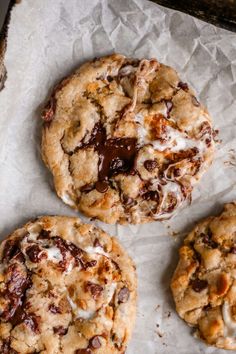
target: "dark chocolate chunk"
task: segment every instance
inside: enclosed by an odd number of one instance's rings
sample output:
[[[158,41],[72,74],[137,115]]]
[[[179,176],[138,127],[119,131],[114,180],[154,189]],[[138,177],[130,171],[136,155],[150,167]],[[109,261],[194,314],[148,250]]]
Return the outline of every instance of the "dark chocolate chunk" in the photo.
[[[144,167],[150,172],[152,172],[158,165],[157,161],[155,160],[146,160],[144,163]]]
[[[97,263],[97,261],[96,260],[92,260],[87,262],[84,264],[84,267],[85,269],[95,267]]]
[[[2,345],[0,347],[0,353],[3,354],[20,354],[20,353],[11,348],[10,343],[10,338],[3,340]]]
[[[63,326],[55,326],[57,327],[53,327],[53,329],[54,333],[59,335],[60,336],[66,335],[68,331],[68,328],[64,328]]]
[[[62,255],[63,260],[59,262],[59,267],[63,270],[65,270],[67,267],[67,261],[68,263],[67,254],[68,252],[74,257],[77,265],[80,263],[83,268],[84,264],[81,258],[83,254],[83,251],[75,245],[73,243],[65,241],[61,237],[57,236],[56,236],[52,238],[59,249]]]
[[[67,245],[68,249],[73,257],[74,257],[78,262],[83,253],[83,251],[78,247],[72,243],[67,243]]]
[[[205,280],[196,279],[191,282],[192,289],[196,292],[200,292],[205,289],[207,288],[208,284],[209,283]]]
[[[40,232],[38,237],[36,238],[39,239],[50,239],[50,231],[44,230],[42,229]]]
[[[33,313],[28,313],[30,314],[26,314],[24,319],[23,321],[33,332],[38,333],[39,333],[39,325],[38,325],[41,318],[39,317],[41,316],[37,316]]]
[[[43,259],[47,258],[47,257],[46,253],[41,250],[39,246],[35,244],[36,245],[34,245],[27,247],[26,252],[31,262],[36,263],[40,262]]]
[[[122,200],[125,206],[126,207],[130,207],[134,205],[135,205],[135,200],[132,198],[124,194],[122,196]]]
[[[207,234],[203,233],[200,234],[200,237],[202,237],[203,244],[204,243],[208,246],[214,249],[218,247],[218,244],[214,241],[210,238],[212,238],[212,234],[210,230],[209,229]]]
[[[188,84],[183,82],[179,82],[178,85],[178,87],[185,91],[188,91]]]
[[[126,172],[129,168],[129,164],[125,162],[127,161],[121,159],[118,157],[117,157],[113,159],[110,164],[110,170],[114,172],[115,173],[122,172]]]
[[[61,309],[57,306],[53,305],[55,304],[50,304],[49,307],[49,311],[54,314],[59,314],[57,313],[61,314]]]
[[[231,246],[230,253],[236,254],[236,246],[233,246],[232,248]]]
[[[144,194],[143,195],[143,199],[148,200],[150,200],[158,202],[159,200],[159,193],[156,191],[149,191]]]
[[[130,292],[128,288],[126,287],[124,287],[119,291],[118,296],[118,302],[121,303],[125,303],[129,300]]]
[[[77,349],[75,353],[76,354],[92,354],[92,350],[89,348],[85,348],[87,349]]]
[[[108,82],[112,82],[113,81],[113,77],[111,76],[109,74],[106,78]]]
[[[20,253],[21,253],[19,246],[19,239],[10,239],[5,242],[5,245],[3,251],[3,262],[7,262],[14,257]]]
[[[179,168],[175,168],[174,171],[174,176],[177,177],[181,176],[181,169]]]
[[[100,336],[94,336],[94,337],[90,339],[89,343],[90,347],[95,348],[93,349],[97,349],[101,347],[101,343],[99,337]]]
[[[6,271],[6,279],[8,279],[6,285],[6,289],[4,292],[6,300],[8,300],[8,306],[1,315],[2,319],[13,322],[14,321],[14,317],[18,309],[18,308],[22,306],[24,296],[27,289],[31,286],[31,282],[30,275],[26,273],[18,263],[12,263]]]
[[[103,287],[101,285],[93,283],[89,281],[88,281],[85,286],[85,290],[90,292],[92,296],[95,300],[100,296],[103,290]]]
[[[108,189],[109,185],[108,182],[104,181],[97,181],[95,185],[96,190],[101,193],[105,193]]]
[[[99,183],[106,181],[115,174],[123,172],[128,172],[133,169],[134,162],[135,156],[137,152],[137,138],[125,138],[107,139],[106,131],[101,123],[96,123],[91,134],[90,140],[87,142],[83,142],[81,146],[78,147],[79,149],[88,146],[94,146],[94,149],[98,152],[99,158],[99,168],[98,175]],[[96,188],[99,192],[101,189],[96,184]],[[102,191],[105,187],[103,186]]]

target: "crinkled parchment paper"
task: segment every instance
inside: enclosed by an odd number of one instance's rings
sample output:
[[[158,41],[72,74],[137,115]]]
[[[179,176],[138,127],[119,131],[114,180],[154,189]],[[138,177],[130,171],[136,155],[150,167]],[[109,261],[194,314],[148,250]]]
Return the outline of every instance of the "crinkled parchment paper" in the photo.
[[[9,232],[29,219],[42,214],[56,214],[77,215],[59,200],[53,190],[51,177],[41,161],[39,148],[41,131],[40,110],[52,86],[86,60],[115,51],[129,56],[142,57],[154,57],[176,68],[184,81],[188,81],[198,93],[199,97],[207,106],[214,119],[215,127],[219,129],[222,142],[216,153],[216,159],[195,190],[192,204],[177,214],[171,221],[157,222],[141,226],[109,226],[101,223],[97,223],[113,235],[117,235],[137,264],[139,283],[139,294],[137,322],[132,341],[127,352],[134,354],[174,353],[183,354],[214,353],[220,354],[225,352],[207,346],[191,336],[191,330],[175,313],[169,287],[169,282],[178,259],[177,250],[184,236],[198,220],[211,214],[218,214],[224,202],[236,199],[236,104],[236,35],[175,11],[166,9],[145,0],[23,0],[13,10],[9,29],[7,50],[5,60],[8,76],[4,90],[0,94],[0,233],[2,238]],[[173,237],[173,232],[179,233]]]

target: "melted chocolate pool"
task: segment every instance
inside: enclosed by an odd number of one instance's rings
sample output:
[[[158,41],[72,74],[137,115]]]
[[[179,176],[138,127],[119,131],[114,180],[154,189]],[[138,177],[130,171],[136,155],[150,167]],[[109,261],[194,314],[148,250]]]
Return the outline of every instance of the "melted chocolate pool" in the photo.
[[[101,123],[97,123],[94,128],[92,132],[91,137],[88,143],[84,143],[82,147],[93,145],[99,156],[98,177],[99,179],[95,186],[98,191],[103,193],[107,190],[109,178],[119,173],[128,173],[133,169],[135,156],[137,152],[137,138],[125,138],[107,139],[106,131]]]

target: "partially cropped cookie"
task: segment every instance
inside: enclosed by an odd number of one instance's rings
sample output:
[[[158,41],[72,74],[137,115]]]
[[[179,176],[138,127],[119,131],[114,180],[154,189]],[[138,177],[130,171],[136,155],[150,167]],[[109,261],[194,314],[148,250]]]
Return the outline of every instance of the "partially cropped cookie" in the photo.
[[[206,109],[200,104],[191,88],[181,81],[175,70],[152,59],[132,59],[115,54],[83,64],[72,76],[64,80],[56,87],[48,104],[43,112],[44,126],[43,130],[42,149],[43,159],[53,175],[56,192],[71,207],[78,209],[89,217],[94,217],[108,223],[141,223],[168,218],[191,196],[192,188],[212,162],[214,147],[214,133],[211,119]]]
[[[223,213],[217,217],[210,217],[199,223],[184,241],[184,245],[180,249],[180,259],[171,283],[171,286],[178,314],[191,326],[194,326],[199,337],[209,344],[220,348],[236,350],[236,202],[225,205]]]
[[[109,237],[106,233],[92,225],[84,224],[78,218],[62,217],[43,217],[27,224],[10,235],[0,246],[0,352],[4,354],[22,354],[31,353],[54,354],[97,354],[124,353],[134,325],[136,306],[136,279],[134,263],[114,238]]]

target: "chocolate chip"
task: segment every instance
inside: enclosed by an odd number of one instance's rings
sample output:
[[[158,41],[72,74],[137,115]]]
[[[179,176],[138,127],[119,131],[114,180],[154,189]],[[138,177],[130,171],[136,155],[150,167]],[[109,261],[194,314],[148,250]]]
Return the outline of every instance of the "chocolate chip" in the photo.
[[[209,229],[207,234],[203,233],[200,234],[200,236],[202,239],[203,243],[204,243],[208,246],[214,249],[218,247],[218,244],[214,241],[211,239],[212,235],[211,231]]]
[[[106,78],[108,82],[112,82],[113,81],[113,77],[109,75],[108,74],[107,78]]]
[[[85,286],[85,290],[90,292],[92,296],[95,300],[100,296],[103,290],[103,287],[101,285],[93,283],[89,281],[88,281]]]
[[[66,335],[68,331],[68,329],[63,327],[64,326],[55,326],[57,327],[53,327],[53,329],[54,333],[59,335],[60,336]]]
[[[200,237],[202,238],[203,243],[207,243],[211,240],[210,239],[209,235],[208,235],[204,233],[200,233]]]
[[[118,302],[121,303],[125,303],[129,300],[130,292],[128,288],[126,287],[124,287],[119,291],[118,296]]]
[[[185,91],[188,91],[188,84],[183,82],[179,82],[178,85],[178,87]]]
[[[108,182],[104,181],[97,181],[95,185],[96,190],[101,193],[105,193],[108,189],[109,185]]]
[[[196,97],[194,96],[192,96],[192,101],[193,105],[197,107],[201,105],[200,104]]]
[[[26,252],[31,262],[36,263],[40,262],[42,259],[47,258],[47,257],[46,253],[43,252],[38,245],[34,245],[27,247]]]
[[[92,354],[92,353],[91,349],[87,348],[85,349],[77,349],[75,353],[76,354]]]
[[[49,311],[54,314],[59,314],[57,313],[61,314],[61,309],[53,304],[50,304],[49,307]]]
[[[146,160],[144,163],[144,167],[150,172],[152,172],[158,165],[157,161],[155,160]]]
[[[192,289],[196,292],[200,292],[205,289],[207,288],[208,284],[209,283],[205,280],[196,279],[191,282]]]
[[[135,205],[135,200],[132,198],[124,194],[122,196],[122,200],[126,207],[130,207],[134,205]]]
[[[156,191],[149,191],[143,195],[143,199],[148,200],[150,200],[158,202],[159,200],[159,193]]]
[[[36,238],[39,239],[50,239],[50,231],[49,231],[42,229],[40,232],[38,237]]]
[[[97,349],[101,347],[101,343],[99,339],[99,336],[94,336],[94,337],[90,339],[89,344],[92,348]]]

